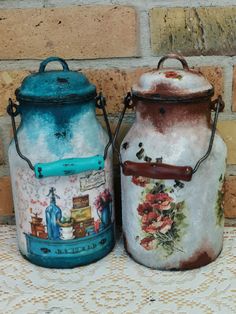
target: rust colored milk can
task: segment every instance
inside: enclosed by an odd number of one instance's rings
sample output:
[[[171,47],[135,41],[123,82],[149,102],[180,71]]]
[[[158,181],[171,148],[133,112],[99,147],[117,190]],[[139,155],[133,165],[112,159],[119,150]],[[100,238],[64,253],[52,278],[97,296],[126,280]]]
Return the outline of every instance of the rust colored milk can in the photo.
[[[226,145],[216,131],[216,126],[219,113],[224,107],[220,96],[217,100],[211,100],[215,89],[204,77],[200,72],[190,69],[185,59],[177,55],[168,55],[161,59],[156,70],[145,73],[139,79],[125,99],[125,106],[118,125],[115,137],[117,136],[126,108],[136,107],[136,120],[122,142],[120,152],[122,196],[122,214],[125,245],[128,252],[136,261],[146,266],[157,269],[191,269],[205,265],[216,259],[222,250],[223,240],[223,209],[222,205],[223,189],[222,191],[226,165]],[[169,58],[178,60],[182,63],[183,69],[163,68],[163,62]],[[215,112],[213,121],[211,121],[211,111]]]

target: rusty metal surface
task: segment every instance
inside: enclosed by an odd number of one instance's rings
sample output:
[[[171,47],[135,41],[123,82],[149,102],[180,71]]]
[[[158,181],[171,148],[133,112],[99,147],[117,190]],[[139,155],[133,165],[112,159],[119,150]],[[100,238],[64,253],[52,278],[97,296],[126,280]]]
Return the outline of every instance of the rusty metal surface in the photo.
[[[132,94],[137,97],[154,99],[159,101],[164,100],[176,101],[177,100],[193,100],[206,97],[211,97],[214,93],[214,89],[212,85],[205,79],[201,72],[189,68],[188,64],[184,57],[176,54],[172,54],[162,57],[160,60],[157,67],[157,70],[153,70],[145,73],[141,76],[137,84],[132,87]],[[181,62],[183,69],[175,68],[164,68],[163,65],[167,59],[175,59]]]

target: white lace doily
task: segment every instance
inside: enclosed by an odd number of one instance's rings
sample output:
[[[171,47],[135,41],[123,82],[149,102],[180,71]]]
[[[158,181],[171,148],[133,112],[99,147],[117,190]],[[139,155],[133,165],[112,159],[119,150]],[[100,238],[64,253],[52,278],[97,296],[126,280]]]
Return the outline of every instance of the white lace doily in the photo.
[[[189,271],[179,272],[155,271],[135,263],[125,252],[121,238],[119,239],[113,252],[103,259],[91,265],[68,270],[47,269],[35,266],[22,258],[17,248],[15,226],[0,226],[0,313],[49,314],[71,313],[82,314],[114,314],[118,313],[127,314],[149,313],[157,314],[188,313],[186,314],[236,313],[236,259],[235,255],[236,241],[236,227],[225,227],[225,234],[224,249],[216,261],[202,268]]]

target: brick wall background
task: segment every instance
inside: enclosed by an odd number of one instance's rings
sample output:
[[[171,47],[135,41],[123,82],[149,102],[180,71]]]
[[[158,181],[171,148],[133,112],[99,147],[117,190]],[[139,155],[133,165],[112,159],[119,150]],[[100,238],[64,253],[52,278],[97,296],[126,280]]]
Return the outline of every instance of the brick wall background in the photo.
[[[236,217],[236,5],[235,0],[213,0],[209,1],[201,0],[149,0],[106,1],[46,0],[0,0],[0,222],[9,222],[13,216],[13,208],[7,157],[7,149],[11,136],[10,119],[6,114],[6,108],[8,97],[14,97],[14,91],[20,84],[23,78],[32,71],[37,71],[40,60],[52,55],[56,55],[67,59],[72,70],[82,69],[91,81],[97,85],[98,90],[102,90],[107,99],[109,118],[113,127],[115,126],[122,106],[122,99],[138,76],[148,68],[156,67],[160,56],[172,52],[182,53],[187,59],[190,66],[200,68],[204,74],[214,85],[216,90],[215,95],[222,94],[226,105],[224,112],[220,116],[218,128],[228,146],[228,161],[226,182],[225,213],[227,217]],[[128,113],[125,119],[121,135],[123,137],[133,120],[133,113]],[[119,174],[116,165],[116,189],[119,189]],[[117,211],[121,210],[117,205]]]

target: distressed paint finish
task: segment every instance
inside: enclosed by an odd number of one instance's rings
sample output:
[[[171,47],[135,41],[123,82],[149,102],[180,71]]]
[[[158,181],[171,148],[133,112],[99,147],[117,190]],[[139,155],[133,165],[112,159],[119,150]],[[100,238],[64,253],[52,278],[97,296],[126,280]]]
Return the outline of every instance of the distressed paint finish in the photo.
[[[35,178],[34,174],[27,164],[17,155],[15,148],[14,142],[12,142],[9,149],[10,170],[11,174],[17,226],[19,247],[22,254],[37,264],[37,258],[28,251],[25,234],[32,234],[31,225],[32,217],[38,216],[42,219],[42,223],[45,227],[45,233],[49,232],[46,217],[46,210],[49,205],[49,190],[53,187],[58,198],[55,206],[59,207],[62,213],[60,217],[71,217],[73,206],[73,198],[85,195],[89,195],[89,205],[91,208],[90,218],[95,221],[100,220],[94,203],[97,196],[107,187],[113,195],[112,180],[112,163],[110,153],[105,163],[105,177],[102,181],[103,171],[99,174],[95,171],[83,172],[77,175],[56,177],[51,177],[39,179]],[[82,105],[78,105],[74,108],[70,106],[71,113],[60,108],[46,106],[40,110],[35,110],[28,114],[25,111],[22,116],[22,123],[18,133],[18,137],[21,149],[24,153],[34,164],[38,162],[50,162],[61,159],[67,158],[91,156],[98,154],[103,154],[105,145],[108,141],[108,137],[96,119],[94,103],[89,103]],[[58,255],[54,254],[54,261],[39,258],[38,264],[48,267],[70,267],[81,265],[80,257],[75,254],[74,256],[57,261]],[[99,258],[100,254],[96,249],[92,260],[91,251],[89,254],[88,263]],[[59,123],[55,121],[55,111],[60,110],[60,114],[64,121]],[[114,243],[111,237],[104,255],[111,249]],[[96,185],[96,175],[101,181],[100,185]],[[65,131],[65,136],[57,136],[58,133],[62,134]],[[89,183],[89,176],[95,178]],[[84,263],[86,264],[86,258],[83,258]],[[48,245],[46,241],[43,247]],[[64,243],[60,244],[64,247]]]
[[[136,175],[131,176],[121,175],[122,185],[122,206],[123,228],[128,252],[138,262],[152,268],[161,269],[189,269],[202,266],[214,260],[219,254],[222,248],[223,240],[223,228],[222,189],[225,170],[226,146],[220,136],[216,134],[211,154],[201,165],[190,181],[146,178],[140,175],[138,169]],[[178,166],[189,166],[193,168],[198,160],[206,153],[211,133],[210,124],[210,98],[193,102],[184,102],[180,100],[176,104],[169,101],[140,100],[133,99],[136,107],[136,120],[121,144],[121,153],[123,162],[129,161],[149,164],[154,162]],[[141,92],[156,96],[152,91],[163,85],[160,79],[155,77],[155,72],[140,78],[139,83],[133,87],[134,93]],[[195,81],[190,79],[188,83],[188,90],[183,97],[187,96],[192,93],[191,86],[198,87]],[[177,80],[171,91],[178,90],[179,78],[171,74],[172,78]],[[207,83],[198,91],[203,92],[209,89]]]
[[[223,224],[217,225],[215,209],[217,198],[217,193],[220,188],[219,178],[225,171],[225,162],[226,148],[221,138],[217,135],[214,142],[214,146],[211,155],[202,165],[190,182],[184,182],[184,188],[179,191],[175,191],[174,195],[176,202],[185,200],[187,208],[187,220],[188,226],[182,239],[181,238],[180,246],[184,252],[177,251],[167,257],[158,249],[151,251],[147,251],[142,247],[137,239],[142,233],[138,220],[138,215],[137,210],[143,188],[132,183],[132,177],[122,175],[122,202],[123,228],[127,243],[129,253],[138,261],[143,264],[153,268],[169,269],[174,268],[181,268],[181,263],[186,261],[204,246],[208,243],[207,251],[212,251],[211,260],[215,259],[221,251],[222,246]],[[139,142],[143,142],[145,149],[145,153],[154,160],[159,157],[162,157],[163,162],[174,165],[194,165],[199,158],[205,153],[209,141],[210,131],[204,122],[195,124],[191,121],[180,124],[176,124],[172,127],[167,129],[165,134],[160,132],[147,120],[138,120],[133,126],[125,138],[123,142],[128,142],[130,147],[126,150],[122,149],[122,157],[123,161],[128,160],[139,161],[136,155],[138,148]],[[166,184],[174,186],[175,180],[165,180]]]
[[[40,266],[58,268],[68,268],[86,264],[97,260],[108,254],[114,245],[114,223],[112,156],[111,148],[104,161],[104,150],[109,140],[107,134],[98,121],[95,114],[96,96],[96,89],[81,73],[65,70],[40,72],[25,79],[17,93],[17,97],[19,101],[19,110],[21,114],[21,123],[17,131],[18,141],[22,154],[28,158],[40,174],[37,179],[34,172],[24,160],[17,153],[14,141],[11,142],[9,149],[9,161],[13,193],[19,248],[21,253],[32,262]],[[102,157],[101,167],[90,167],[91,162],[98,155]],[[76,171],[71,172],[72,167],[68,160],[77,161]],[[56,59],[49,58],[43,62],[41,66]],[[53,163],[54,167],[47,170],[48,163]]]
[[[171,51],[175,51],[189,56],[194,55],[235,55],[236,47],[236,25],[235,21],[236,7],[211,7],[189,8],[153,8],[150,12],[151,38],[153,52],[158,55]]]
[[[113,114],[122,110],[122,106],[123,96],[135,82],[141,74],[151,69],[144,67],[138,67],[140,68],[112,69],[84,69],[83,72],[93,84],[97,86],[97,91],[103,91],[104,95],[106,95],[107,103],[107,112]],[[30,74],[29,71],[22,71],[0,71],[0,116],[6,114],[6,108],[9,97],[14,98],[14,91],[19,86],[26,75]],[[220,67],[203,66],[199,68],[203,74],[215,88],[215,97],[223,93],[223,69]]]
[[[134,89],[136,93],[144,95],[153,95],[161,93],[161,95],[166,96],[173,96],[177,97],[179,96],[183,97],[186,95],[191,96],[199,93],[203,91],[212,90],[211,84],[206,81],[197,71],[191,70],[193,72],[180,70],[174,69],[176,70],[159,70],[158,73],[154,70],[154,71],[150,73],[143,74],[140,80],[139,84],[134,86]],[[193,73],[195,75],[193,78]]]

